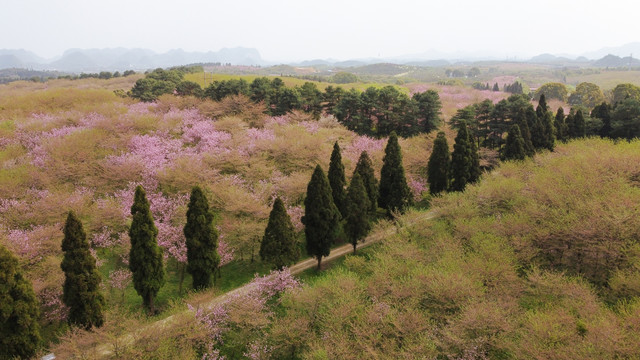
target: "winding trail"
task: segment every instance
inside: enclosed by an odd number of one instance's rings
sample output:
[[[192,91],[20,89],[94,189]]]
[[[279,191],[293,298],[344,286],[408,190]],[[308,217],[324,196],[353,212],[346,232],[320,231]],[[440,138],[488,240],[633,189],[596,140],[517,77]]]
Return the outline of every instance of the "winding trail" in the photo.
[[[254,283],[249,283],[220,295],[207,302],[199,305],[203,307],[207,307],[224,302],[231,297],[245,294],[252,290],[255,285]],[[356,249],[360,249],[377,243],[397,232],[397,226],[392,225],[385,229],[369,235],[364,242],[358,243]],[[146,331],[152,329],[158,331],[162,331],[164,327],[169,326],[176,321],[176,314],[149,324],[138,330],[136,332]],[[339,247],[332,249],[329,256],[323,258],[323,264],[344,256],[353,252],[353,245],[346,244]],[[317,266],[317,259],[313,258],[309,258],[291,266],[289,269],[292,275],[300,274],[306,270],[313,268]],[[104,358],[113,355],[113,344],[104,344],[97,347],[94,355],[98,358]],[[135,333],[130,333],[117,338],[118,347],[125,347],[132,344],[135,339]],[[431,219],[435,217],[435,213],[432,210],[424,214],[424,219]],[[182,314],[191,310],[185,310]]]

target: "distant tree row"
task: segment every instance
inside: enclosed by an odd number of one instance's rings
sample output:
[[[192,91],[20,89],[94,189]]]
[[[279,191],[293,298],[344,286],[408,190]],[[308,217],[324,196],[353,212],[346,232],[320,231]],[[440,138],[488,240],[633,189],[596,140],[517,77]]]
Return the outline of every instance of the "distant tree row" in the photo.
[[[547,107],[543,96],[540,100],[538,108],[534,110],[533,106],[526,95],[518,94],[510,97],[495,104],[488,100],[468,106],[457,111],[450,121],[453,128],[459,128],[462,123],[467,125],[478,147],[483,146],[488,148],[502,150],[506,140],[504,135],[514,124],[518,125],[525,142],[525,148],[527,155],[532,156],[536,150],[546,149],[553,150],[555,138],[554,117]]]
[[[352,89],[345,92],[337,89],[332,94],[327,87],[327,94],[331,94],[328,100],[336,105],[328,112],[334,114],[339,121],[349,129],[358,133],[375,136],[386,136],[395,131],[398,135],[406,137],[415,135],[424,132],[429,132],[437,128],[440,123],[441,104],[438,93],[433,90],[417,93],[410,97],[393,86],[386,86],[380,89],[371,87],[362,92]]]
[[[213,82],[203,90],[198,83],[183,80],[184,73],[176,70],[155,69],[143,79],[138,80],[130,92],[130,96],[145,101],[153,101],[162,94],[173,93],[180,96],[194,96],[219,101],[229,96],[238,95],[246,96],[256,103],[265,103],[266,113],[273,116],[280,116],[294,110],[300,110],[318,117],[323,113],[335,115],[338,120],[348,128],[360,134],[375,136],[387,136],[393,131],[402,136],[410,136],[434,130],[440,123],[441,102],[437,93],[433,90],[415,94],[410,97],[393,86],[386,86],[380,89],[371,87],[362,92],[354,89],[346,91],[339,87],[328,86],[322,93],[314,83],[306,82],[301,86],[289,87],[279,78],[270,79],[265,77],[256,78],[250,83],[242,79],[233,79]]]
[[[446,69],[444,74],[448,77],[458,78],[465,77],[473,78],[478,76],[481,72],[479,68],[475,67],[470,68],[466,73],[464,70],[460,69]]]
[[[511,84],[505,84],[502,91],[511,93],[516,94],[520,94],[524,93],[523,87],[520,82],[517,81]],[[500,91],[500,88],[497,82],[492,86],[488,83],[474,82],[472,85],[473,88],[479,90],[485,90]]]
[[[503,159],[520,159],[527,156],[531,156],[538,150],[554,150],[555,141],[562,141],[589,136],[599,136],[617,139],[629,139],[640,137],[640,87],[630,84],[620,84],[612,91],[612,98],[617,100],[612,104],[602,101],[603,97],[601,91],[594,84],[582,83],[577,87],[575,92],[568,97],[570,104],[574,105],[567,115],[561,106],[554,115],[547,105],[547,92],[556,98],[565,94],[556,84],[546,84],[538,90],[538,105],[535,109],[526,96],[521,94],[512,96],[495,104],[488,100],[459,109],[450,121],[453,128],[460,128],[463,123],[468,127],[478,146],[499,150]],[[583,104],[594,104],[591,108]]]

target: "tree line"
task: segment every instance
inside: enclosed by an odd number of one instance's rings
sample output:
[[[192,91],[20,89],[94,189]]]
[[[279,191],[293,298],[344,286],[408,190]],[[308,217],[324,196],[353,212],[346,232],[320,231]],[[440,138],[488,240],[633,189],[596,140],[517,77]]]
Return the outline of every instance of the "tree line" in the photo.
[[[250,83],[243,79],[233,79],[213,82],[204,89],[197,83],[184,80],[184,71],[156,69],[144,78],[137,81],[129,93],[131,97],[146,101],[155,101],[160,95],[173,93],[179,96],[192,96],[220,101],[229,96],[240,95],[246,96],[256,103],[265,103],[266,113],[272,116],[280,116],[294,110],[300,110],[318,117],[322,114],[334,115],[343,125],[359,134],[382,137],[387,136],[393,131],[402,136],[410,136],[434,130],[440,123],[441,102],[436,91],[430,90],[410,96],[389,85],[382,88],[370,87],[363,92],[353,89],[347,91],[340,87],[328,86],[322,93],[313,82],[306,82],[301,86],[289,87],[279,78],[270,79],[266,77],[256,78]]]
[[[517,81],[511,84],[504,84],[502,91],[507,92],[514,94],[524,94],[523,84]],[[491,90],[495,92],[501,91],[497,82],[492,86],[488,83],[474,82],[472,85],[473,88],[479,90]]]
[[[350,182],[347,186],[339,145],[335,142],[327,177],[320,165],[316,166],[307,188],[307,194],[304,201],[305,211],[302,221],[305,226],[306,249],[308,255],[316,258],[320,270],[322,258],[329,255],[331,247],[337,240],[342,230],[352,245],[355,254],[358,242],[362,241],[371,229],[371,224],[377,217],[378,207],[384,209],[389,216],[404,212],[413,202],[402,163],[402,155],[397,135],[392,131],[386,146],[379,183],[375,176],[371,161],[366,151],[361,153]]]
[[[534,109],[527,96],[519,94],[513,95],[495,104],[488,100],[459,109],[450,121],[453,127],[458,128],[463,121],[469,128],[478,146],[499,150],[503,159],[512,159],[510,152],[514,143],[520,143],[519,138],[522,138],[525,156],[532,156],[536,151],[545,149],[553,151],[556,141],[562,141],[589,136],[599,136],[617,139],[631,139],[640,136],[640,87],[630,84],[619,84],[612,92],[612,102],[606,102],[599,88],[594,88],[593,84],[583,83],[578,85],[575,92],[565,98],[573,105],[567,115],[561,106],[554,114],[547,104],[547,92],[554,98],[564,94],[556,84],[546,84],[537,91],[538,106]]]

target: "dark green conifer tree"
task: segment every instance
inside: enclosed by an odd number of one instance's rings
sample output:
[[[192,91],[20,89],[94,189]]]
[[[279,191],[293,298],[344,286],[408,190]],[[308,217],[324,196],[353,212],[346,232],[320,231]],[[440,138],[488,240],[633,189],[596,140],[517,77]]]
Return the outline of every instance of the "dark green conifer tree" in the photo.
[[[531,130],[531,138],[532,144],[535,150],[539,150],[545,148],[546,139],[545,135],[544,126],[540,118],[536,116],[536,120]]]
[[[575,119],[574,120],[576,132],[575,134],[577,138],[581,138],[586,136],[586,126],[584,117],[583,113],[581,109],[579,109],[576,113]]]
[[[566,122],[565,121],[564,109],[561,107],[559,107],[556,114],[554,124],[555,131],[556,137],[558,141],[565,141],[567,138],[567,131],[568,131]]]
[[[474,183],[478,181],[480,177],[481,173],[480,164],[480,160],[478,151],[478,147],[475,140],[470,132],[470,137],[471,151],[472,161],[470,175],[469,183]]]
[[[296,238],[295,230],[282,200],[279,197],[275,199],[272,210],[269,215],[269,219],[261,244],[259,253],[262,260],[269,263],[273,264],[276,269],[281,269],[294,263],[299,259],[300,253]]]
[[[208,201],[204,193],[200,187],[196,186],[192,188],[186,216],[187,220],[183,230],[186,239],[187,255],[187,270],[192,276],[194,289],[203,289],[211,286],[219,266],[220,262],[220,257],[217,251],[218,245],[218,235],[213,223],[214,216],[209,207]]]
[[[449,186],[451,159],[446,137],[444,132],[439,132],[434,142],[433,149],[428,162],[427,174],[430,193],[434,195],[447,190]]]
[[[334,204],[330,186],[327,177],[320,166],[321,165],[317,165],[307,187],[307,194],[304,202],[305,206],[305,214],[302,218],[302,221],[305,226],[306,248],[308,255],[316,258],[318,262],[318,270],[320,270],[322,257],[329,255],[331,246],[334,242],[338,234],[340,223],[340,212]]]
[[[575,131],[575,113],[573,109],[571,109],[569,114],[567,115],[565,119],[566,129],[566,135],[565,137],[567,140],[573,137],[572,135]]]
[[[503,149],[502,156],[501,155],[502,160],[524,160],[527,155],[526,154],[525,145],[518,125],[514,123],[511,127],[507,135],[506,143]]]
[[[89,245],[81,222],[72,210],[67,217],[64,228],[64,237],[62,241],[63,259],[61,263],[61,268],[65,274],[65,279],[63,287],[63,301],[69,308],[68,323],[87,329],[103,326],[104,321],[103,308],[106,302],[99,290],[101,279],[96,267],[96,261],[89,251]]]
[[[383,159],[383,165],[381,171],[378,202],[381,207],[387,210],[390,215],[392,211],[404,212],[412,203],[412,196],[406,180],[404,169],[402,163],[402,156],[396,133],[392,132],[389,137],[385,150],[385,155]]]
[[[351,180],[347,196],[347,209],[346,222],[344,226],[344,229],[354,249],[354,255],[356,252],[357,243],[367,235],[371,228],[369,212],[370,206],[370,201],[360,174],[356,171]]]
[[[496,92],[501,90],[500,89],[498,83],[495,83],[492,90],[492,91]]]
[[[450,191],[463,191],[468,183],[471,181],[473,168],[474,162],[472,150],[473,141],[465,123],[463,122],[460,126],[457,135],[455,139],[454,150],[451,155],[451,173]]]
[[[131,247],[129,255],[129,267],[133,275],[133,281],[134,287],[139,295],[143,298],[143,304],[152,314],[155,313],[154,300],[159,290],[165,284],[165,274],[163,264],[163,250],[157,245],[157,237],[158,231],[154,223],[153,217],[150,210],[150,205],[145,192],[141,186],[137,186],[135,191],[134,202],[131,209],[131,213],[133,218],[129,232]]]
[[[540,119],[547,113],[548,109],[547,103],[546,102],[546,98],[544,94],[541,94],[540,97],[536,111],[537,117]]]
[[[0,359],[30,358],[36,354],[40,341],[39,304],[30,281],[23,276],[18,260],[8,249],[0,244]]]
[[[597,133],[602,137],[610,137],[613,130],[612,124],[611,113],[611,109],[610,105],[605,102],[597,106],[592,110],[591,115],[592,118],[597,118],[602,120],[603,124],[601,128]]]
[[[366,190],[369,199],[370,207],[369,214],[371,219],[375,218],[377,212],[378,202],[378,183],[375,177],[375,173],[373,168],[371,159],[369,157],[367,152],[363,151],[360,156],[355,168],[353,176],[357,173],[359,174]]]
[[[333,199],[336,206],[344,218],[346,211],[346,181],[344,167],[342,160],[340,148],[336,140],[334,145],[330,160],[330,163],[328,173],[328,178],[330,186],[331,186]]]
[[[543,128],[543,134],[544,138],[543,147],[544,148],[550,151],[553,151],[555,147],[555,136],[556,130],[554,124],[554,119],[552,111],[546,111],[543,117],[539,118],[542,124]]]
[[[518,125],[520,132],[524,142],[524,146],[525,152],[527,156],[532,156],[535,154],[535,150],[532,143],[530,129],[526,120],[522,120],[524,121],[516,122],[516,125]]]

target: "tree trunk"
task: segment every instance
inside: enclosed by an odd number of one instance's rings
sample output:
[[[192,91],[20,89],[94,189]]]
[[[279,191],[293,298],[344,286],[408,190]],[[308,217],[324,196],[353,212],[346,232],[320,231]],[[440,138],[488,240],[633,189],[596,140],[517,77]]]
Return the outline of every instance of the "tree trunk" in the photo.
[[[358,243],[353,243],[353,252],[354,256],[356,254],[357,244]]]
[[[317,259],[318,262],[317,269],[319,271],[321,270],[321,266],[322,256],[318,256]]]
[[[155,315],[154,298],[154,296],[153,295],[149,295],[149,307],[151,315]]]

